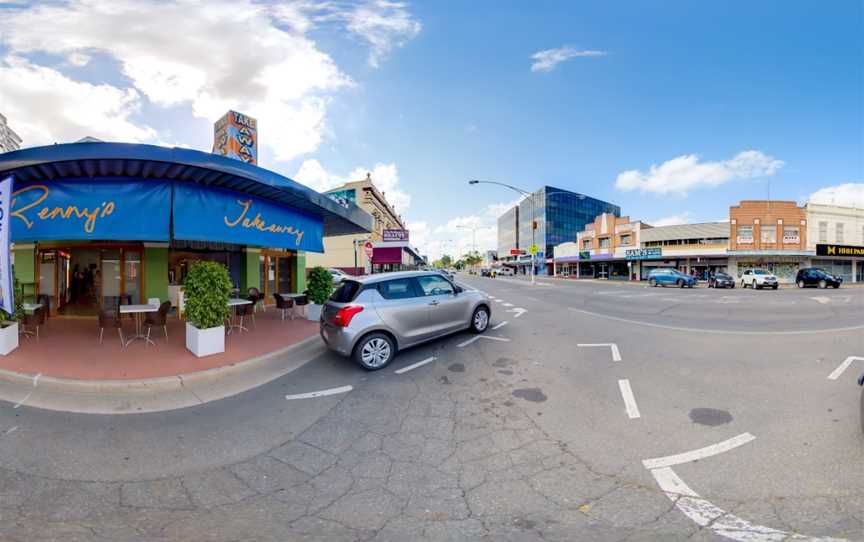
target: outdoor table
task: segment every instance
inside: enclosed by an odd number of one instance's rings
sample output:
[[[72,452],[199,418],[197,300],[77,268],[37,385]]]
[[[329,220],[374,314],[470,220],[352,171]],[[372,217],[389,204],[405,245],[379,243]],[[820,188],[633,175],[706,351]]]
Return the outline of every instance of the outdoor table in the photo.
[[[128,339],[125,346],[127,346],[136,339],[143,339],[145,342],[145,347],[147,343],[156,344],[143,333],[143,313],[150,313],[159,311],[159,305],[141,304],[137,304],[135,305],[121,305],[119,309],[121,314],[133,314],[135,318],[135,335]]]
[[[23,303],[23,310],[26,312],[32,312],[44,306],[43,305],[42,303]]]
[[[236,311],[236,307],[242,305],[247,305],[252,303],[252,301],[245,299],[236,298],[232,298],[228,300],[228,305],[231,309],[232,313],[227,332],[230,335],[233,329],[236,327],[241,334],[243,330],[248,331],[243,325],[233,323],[237,320]]]
[[[301,298],[307,295],[303,293],[280,293],[279,295],[284,298],[291,299],[295,301],[293,308],[291,310],[291,315],[292,313],[291,319],[293,320],[297,313],[296,311],[297,309],[296,299]]]

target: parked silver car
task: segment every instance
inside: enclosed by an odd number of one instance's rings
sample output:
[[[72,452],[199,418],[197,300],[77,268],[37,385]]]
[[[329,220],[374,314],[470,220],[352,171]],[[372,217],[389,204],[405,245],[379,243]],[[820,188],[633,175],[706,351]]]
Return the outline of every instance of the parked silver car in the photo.
[[[446,335],[468,329],[475,333],[485,332],[490,322],[491,304],[487,296],[475,290],[466,290],[451,281],[440,273],[433,271],[410,271],[377,274],[359,278],[354,277],[344,280],[323,308],[320,323],[320,333],[327,346],[341,355],[350,356],[366,370],[376,370],[387,366],[393,359],[397,351]]]

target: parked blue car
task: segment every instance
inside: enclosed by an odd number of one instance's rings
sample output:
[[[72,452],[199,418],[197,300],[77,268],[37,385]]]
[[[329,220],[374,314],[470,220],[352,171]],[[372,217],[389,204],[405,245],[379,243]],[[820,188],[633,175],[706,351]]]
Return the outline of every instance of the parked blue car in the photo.
[[[683,288],[686,286],[691,288],[698,282],[694,277],[684,274],[674,269],[668,268],[659,268],[651,270],[648,276],[648,282],[651,287],[671,285]]]

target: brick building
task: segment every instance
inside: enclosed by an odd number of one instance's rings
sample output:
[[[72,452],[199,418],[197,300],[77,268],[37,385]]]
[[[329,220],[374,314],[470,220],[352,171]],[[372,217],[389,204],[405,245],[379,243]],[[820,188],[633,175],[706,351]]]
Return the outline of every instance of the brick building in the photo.
[[[804,208],[791,201],[743,200],[738,205],[730,207],[729,272],[735,276],[740,277],[746,269],[758,267],[767,269],[773,272],[781,282],[793,283],[798,269],[808,265],[813,252],[807,249],[807,215]]]

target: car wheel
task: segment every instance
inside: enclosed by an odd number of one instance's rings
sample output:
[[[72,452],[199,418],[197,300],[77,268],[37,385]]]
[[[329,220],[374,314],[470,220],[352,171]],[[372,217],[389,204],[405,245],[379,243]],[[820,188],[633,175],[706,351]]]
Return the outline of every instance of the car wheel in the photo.
[[[834,289],[838,289],[840,285],[839,283],[835,283],[833,286]]]
[[[487,307],[482,306],[475,309],[473,313],[470,326],[470,330],[474,333],[484,333],[488,327],[489,321],[489,311]]]
[[[757,283],[755,283],[755,289],[762,289],[763,286]],[[753,287],[752,285],[751,288]]]
[[[735,284],[733,282],[730,286],[731,289],[734,289],[735,288]]]
[[[685,284],[683,280],[681,279],[679,279],[676,284],[680,288],[684,288]]]
[[[773,290],[777,290],[779,286],[778,284],[774,284],[772,288]]]
[[[797,287],[800,288],[804,288],[805,286],[805,285],[804,281],[799,279],[797,282]]]
[[[388,335],[381,333],[374,332],[364,336],[355,347],[353,355],[354,360],[362,367],[367,370],[372,371],[382,369],[391,363],[395,356],[396,350],[394,342]]]
[[[741,287],[744,289],[746,289],[746,284],[742,279],[741,283]]]
[[[824,289],[827,288],[827,283],[824,279],[819,281],[818,285],[820,289]]]
[[[653,279],[653,278],[649,280],[649,286],[653,287],[657,287],[657,283],[656,279]]]

